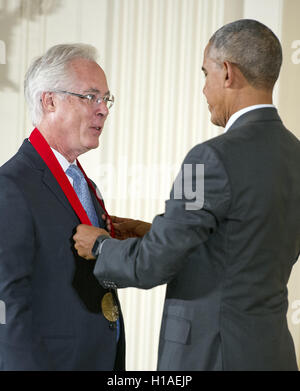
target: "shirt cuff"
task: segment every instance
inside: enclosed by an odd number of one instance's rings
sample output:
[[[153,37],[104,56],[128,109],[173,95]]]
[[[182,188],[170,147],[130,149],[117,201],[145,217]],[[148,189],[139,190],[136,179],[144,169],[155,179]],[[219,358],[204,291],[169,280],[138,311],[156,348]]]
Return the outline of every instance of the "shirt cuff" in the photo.
[[[99,248],[98,249],[98,255],[97,253],[98,257],[100,255],[104,244],[107,240],[103,240],[100,244]]]

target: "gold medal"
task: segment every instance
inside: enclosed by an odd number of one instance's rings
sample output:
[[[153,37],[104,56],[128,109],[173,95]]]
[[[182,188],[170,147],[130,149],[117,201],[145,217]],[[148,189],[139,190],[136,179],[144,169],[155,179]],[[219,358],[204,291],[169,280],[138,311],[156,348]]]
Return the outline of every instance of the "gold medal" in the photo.
[[[102,312],[106,319],[110,321],[111,322],[115,322],[118,320],[119,316],[119,311],[118,307],[115,302],[113,295],[110,291],[103,296],[101,304],[102,310]]]

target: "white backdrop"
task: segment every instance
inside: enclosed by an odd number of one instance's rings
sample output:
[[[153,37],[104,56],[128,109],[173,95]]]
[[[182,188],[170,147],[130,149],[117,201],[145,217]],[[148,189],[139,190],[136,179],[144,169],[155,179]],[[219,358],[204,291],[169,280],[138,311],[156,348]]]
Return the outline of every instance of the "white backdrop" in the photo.
[[[222,131],[211,124],[205,98],[202,96],[203,78],[201,70],[204,48],[212,33],[223,24],[239,18],[255,18],[268,25],[279,36],[283,43],[285,63],[274,97],[275,102],[286,125],[300,138],[300,129],[296,119],[297,108],[300,96],[300,55],[297,50],[300,39],[297,17],[300,13],[300,1],[294,0],[75,0],[0,0],[0,114],[1,122],[0,165],[14,154],[24,138],[29,135],[32,127],[29,121],[23,96],[23,78],[30,61],[54,44],[72,42],[83,42],[95,45],[99,52],[99,62],[107,74],[109,85],[116,98],[116,102],[107,121],[99,149],[83,156],[80,160],[89,175],[98,185],[105,199],[108,211],[112,214],[142,219],[149,221],[157,214],[162,212],[174,177],[187,151],[194,145],[218,134]],[[165,290],[164,286],[147,291],[128,289],[119,291],[126,324],[128,370],[155,370],[160,323]],[[299,356],[300,350],[299,322],[300,296],[299,283],[300,269],[298,265],[293,272],[290,284],[290,300],[289,323]]]

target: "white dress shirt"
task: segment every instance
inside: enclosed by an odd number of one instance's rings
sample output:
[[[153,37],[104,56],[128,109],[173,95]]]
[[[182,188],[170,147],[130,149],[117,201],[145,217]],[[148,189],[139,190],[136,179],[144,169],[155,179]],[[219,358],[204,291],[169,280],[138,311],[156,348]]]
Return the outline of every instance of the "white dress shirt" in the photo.
[[[75,164],[76,166],[76,160],[72,163],[69,162],[62,154],[55,150],[56,149],[51,148],[51,149],[61,166],[64,172],[68,169],[71,164]],[[72,186],[73,186],[73,179],[66,174]]]
[[[272,104],[257,104],[259,105],[255,105],[249,106],[238,111],[233,114],[229,119],[224,130],[224,133],[228,130],[239,117],[248,112],[254,110],[264,108],[277,108]]]

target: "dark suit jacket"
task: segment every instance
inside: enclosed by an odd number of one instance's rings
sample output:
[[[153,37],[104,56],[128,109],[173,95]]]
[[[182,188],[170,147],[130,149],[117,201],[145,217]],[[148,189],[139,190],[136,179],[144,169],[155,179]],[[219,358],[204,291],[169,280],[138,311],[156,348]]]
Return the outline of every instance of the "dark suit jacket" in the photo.
[[[103,285],[112,280],[118,287],[132,286],[142,288],[149,288],[168,282],[161,329],[158,364],[158,370],[297,370],[293,341],[287,326],[286,312],[288,307],[287,284],[292,267],[299,255],[300,249],[300,141],[284,127],[275,109],[266,108],[249,112],[241,116],[226,133],[194,147],[188,154],[183,163],[193,165],[192,188],[196,189],[196,164],[204,164],[204,206],[197,210],[186,210],[187,199],[177,200],[172,190],[170,199],[166,203],[165,214],[155,217],[150,232],[141,239],[130,239],[123,241],[112,239],[105,242],[95,267],[94,273]]]
[[[86,261],[75,255],[72,239],[76,227],[80,222],[64,194],[48,168],[29,142],[25,140],[17,154],[0,169],[0,299],[6,303],[6,325],[0,325],[0,370],[101,370],[124,369],[124,355],[125,351],[123,325],[121,318],[121,336],[117,347],[116,329],[102,315],[100,305],[102,297],[108,291],[101,287],[93,274],[94,263]],[[98,216],[103,212],[92,194]]]

